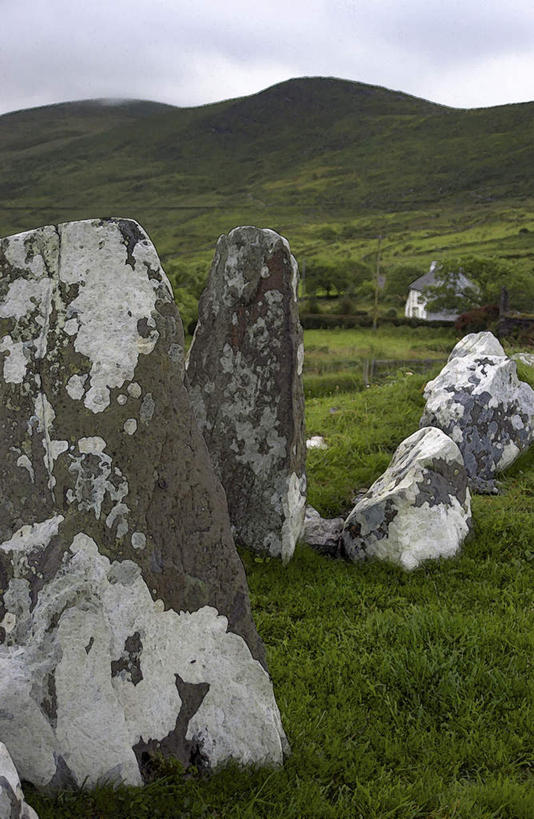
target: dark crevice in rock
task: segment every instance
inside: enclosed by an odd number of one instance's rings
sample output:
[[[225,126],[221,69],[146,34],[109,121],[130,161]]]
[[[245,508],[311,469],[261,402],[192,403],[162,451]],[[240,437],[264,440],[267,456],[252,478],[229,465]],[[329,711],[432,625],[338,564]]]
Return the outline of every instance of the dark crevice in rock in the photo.
[[[124,672],[129,676],[134,686],[138,684],[143,678],[140,660],[143,646],[141,640],[140,633],[137,631],[130,635],[126,638],[124,646],[124,654],[120,659],[111,662],[111,676],[115,677]]]
[[[43,710],[48,717],[52,727],[55,727],[57,722],[57,698],[54,671],[48,674],[47,681],[47,689],[48,697],[42,701],[41,706]]]
[[[136,244],[146,240],[145,236],[141,231],[137,223],[130,220],[124,220],[122,219],[114,220],[113,219],[109,221],[115,221],[118,226],[125,245],[127,253],[126,264],[129,264],[134,270],[135,266],[135,258],[133,254]]]
[[[164,738],[160,740],[151,739],[146,742],[141,740],[133,748],[142,775],[145,780],[150,778],[153,758],[156,754],[161,753],[165,756],[176,757],[186,768],[192,765],[203,768],[208,768],[208,759],[203,755],[201,746],[197,740],[187,740],[186,736],[190,720],[197,712],[210,687],[208,683],[186,683],[179,675],[175,673],[176,686],[183,704],[176,720],[175,728]]]
[[[48,785],[48,789],[52,792],[60,790],[75,790],[79,789],[75,778],[69,768],[62,755],[58,754],[54,754],[56,766],[56,770],[54,775]]]

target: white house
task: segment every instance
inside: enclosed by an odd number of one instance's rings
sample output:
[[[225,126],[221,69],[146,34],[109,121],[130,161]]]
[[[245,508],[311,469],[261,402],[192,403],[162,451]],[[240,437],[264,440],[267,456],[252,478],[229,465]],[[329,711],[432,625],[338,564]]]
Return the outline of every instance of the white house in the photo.
[[[451,310],[442,310],[438,312],[427,312],[426,305],[428,300],[424,293],[425,289],[438,284],[437,277],[438,261],[432,261],[428,272],[414,281],[409,286],[409,292],[405,307],[405,316],[411,318],[416,318],[431,321],[435,320],[449,321],[453,322],[458,317],[459,313]],[[475,290],[477,286],[460,271],[458,278],[458,293],[470,288]]]

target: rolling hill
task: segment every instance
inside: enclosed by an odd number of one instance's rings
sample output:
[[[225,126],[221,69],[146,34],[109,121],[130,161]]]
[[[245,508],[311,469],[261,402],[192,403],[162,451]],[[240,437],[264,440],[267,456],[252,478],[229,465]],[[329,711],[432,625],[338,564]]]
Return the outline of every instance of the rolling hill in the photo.
[[[271,227],[286,234],[297,257],[309,265],[322,260],[371,263],[378,235],[382,233],[385,268],[410,264],[424,270],[432,258],[469,252],[510,258],[526,271],[532,270],[534,255],[534,153],[531,146],[534,123],[534,103],[468,110],[453,109],[384,88],[330,78],[302,78],[281,83],[252,96],[186,109],[151,102],[96,100],[55,105],[0,115],[0,236],[45,224],[95,216],[118,215],[136,218],[148,230],[177,286],[194,287],[206,270],[218,235],[240,223]]]

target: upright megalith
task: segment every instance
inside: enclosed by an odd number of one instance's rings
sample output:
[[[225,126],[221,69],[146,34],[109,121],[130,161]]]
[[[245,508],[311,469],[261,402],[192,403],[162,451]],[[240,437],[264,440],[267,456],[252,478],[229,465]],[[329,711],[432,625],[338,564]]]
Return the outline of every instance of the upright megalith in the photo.
[[[306,483],[305,471],[304,405],[302,382],[303,346],[297,299],[298,267],[286,240],[274,231],[240,226],[219,238],[208,282],[199,304],[199,319],[189,356],[187,373],[192,403],[214,465],[226,491],[231,521],[238,541],[251,548],[290,560],[304,520]]]
[[[425,389],[426,406],[419,426],[437,426],[455,441],[462,453],[470,485],[475,491],[490,493],[496,491],[495,475],[509,466],[531,443],[534,436],[534,392],[528,384],[517,379],[516,362],[507,357],[499,341],[489,332],[468,334],[454,347],[445,366],[437,377],[428,383]]]
[[[146,762],[154,751],[212,766],[233,758],[244,763],[281,763],[285,741],[261,645],[252,620],[245,576],[232,539],[224,492],[214,475],[204,441],[197,428],[183,381],[183,330],[168,281],[148,236],[133,220],[104,219],[43,228],[0,241],[0,423],[0,733],[22,778],[39,786],[90,785],[107,780],[141,784]]]

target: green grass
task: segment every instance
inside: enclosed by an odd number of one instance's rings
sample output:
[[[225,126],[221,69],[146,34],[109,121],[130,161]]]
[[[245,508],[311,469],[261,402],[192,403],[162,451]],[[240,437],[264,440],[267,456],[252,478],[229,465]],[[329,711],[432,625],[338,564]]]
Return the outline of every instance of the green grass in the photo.
[[[398,819],[530,819],[534,814],[534,539],[534,451],[527,452],[505,475],[501,495],[473,497],[474,533],[456,558],[427,563],[410,574],[381,562],[353,565],[321,557],[303,545],[288,566],[243,552],[257,627],[266,644],[269,667],[292,753],[281,770],[242,770],[234,765],[207,778],[192,771],[186,778],[166,762],[157,780],[144,789],[99,789],[91,793],[64,793],[48,799],[27,787],[27,795],[42,819],[81,817],[223,817],[255,819],[259,817]],[[399,442],[416,429],[422,407],[423,375],[400,375],[370,389],[307,401],[308,432],[325,434],[330,449],[309,452],[310,501],[326,514],[344,509],[352,491],[373,481],[385,467]],[[346,336],[342,343],[359,347],[355,337]],[[402,328],[399,350],[410,341]],[[326,338],[315,338],[315,346],[328,346]],[[533,369],[520,369],[533,381]]]

